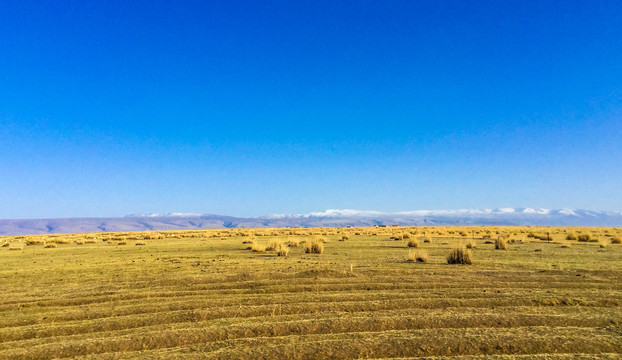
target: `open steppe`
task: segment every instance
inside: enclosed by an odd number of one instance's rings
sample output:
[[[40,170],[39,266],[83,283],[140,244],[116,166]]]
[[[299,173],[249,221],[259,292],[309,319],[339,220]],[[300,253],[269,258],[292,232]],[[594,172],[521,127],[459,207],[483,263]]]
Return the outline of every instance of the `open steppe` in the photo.
[[[622,228],[494,227],[375,227],[371,228],[231,229],[0,237],[0,359],[118,359],[141,358],[149,359],[330,358],[394,358],[417,357],[470,359],[491,358],[581,359],[622,358]],[[448,265],[447,256],[455,247],[470,252],[472,265]],[[313,242],[322,254],[305,251]]]

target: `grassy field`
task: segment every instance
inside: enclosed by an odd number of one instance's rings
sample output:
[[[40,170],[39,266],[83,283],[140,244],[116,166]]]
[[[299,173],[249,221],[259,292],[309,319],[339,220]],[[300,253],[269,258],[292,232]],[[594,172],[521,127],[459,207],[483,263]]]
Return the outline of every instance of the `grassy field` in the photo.
[[[471,359],[494,358],[579,359],[622,358],[622,248],[619,228],[455,227],[361,228],[207,230],[59,235],[0,238],[0,359],[117,359],[140,358],[150,359],[331,358],[394,358],[417,357]],[[472,265],[448,265],[446,256],[456,247],[471,257]],[[321,254],[310,252],[312,243]]]

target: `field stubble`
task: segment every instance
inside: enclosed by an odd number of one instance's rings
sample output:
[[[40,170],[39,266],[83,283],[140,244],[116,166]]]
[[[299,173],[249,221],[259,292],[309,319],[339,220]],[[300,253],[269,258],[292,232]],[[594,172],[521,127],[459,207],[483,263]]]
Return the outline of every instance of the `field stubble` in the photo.
[[[622,234],[617,228],[361,228],[218,230],[139,233],[58,235],[2,238],[8,245],[0,248],[0,297],[0,359],[29,359],[80,358],[88,359],[163,358],[293,358],[345,358],[448,357],[469,359],[514,356],[560,359],[581,358],[620,358],[622,347],[622,244],[599,245]],[[473,265],[449,265],[446,260],[451,251],[469,247]],[[567,241],[570,232],[588,234],[600,242]],[[427,262],[417,262],[409,240],[418,242],[416,254],[425,254]],[[322,254],[305,251],[313,244],[322,246]],[[507,250],[495,250],[502,236]]]

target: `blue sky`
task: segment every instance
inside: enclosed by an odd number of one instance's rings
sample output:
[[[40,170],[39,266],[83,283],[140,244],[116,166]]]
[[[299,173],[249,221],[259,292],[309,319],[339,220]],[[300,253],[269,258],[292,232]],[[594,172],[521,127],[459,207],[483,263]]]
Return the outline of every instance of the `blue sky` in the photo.
[[[394,211],[429,209],[532,207],[622,210],[622,3],[615,1],[260,1],[135,1],[6,1],[0,9],[0,218],[94,217],[157,212],[197,212],[247,216],[346,208]]]

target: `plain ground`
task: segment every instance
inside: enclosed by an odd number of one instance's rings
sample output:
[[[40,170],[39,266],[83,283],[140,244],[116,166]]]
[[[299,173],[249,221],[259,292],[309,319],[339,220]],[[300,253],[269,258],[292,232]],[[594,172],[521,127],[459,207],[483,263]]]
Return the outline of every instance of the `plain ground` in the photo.
[[[398,358],[415,357],[471,359],[492,358],[583,359],[622,357],[622,245],[610,243],[622,234],[622,228],[435,227],[387,228],[257,229],[166,231],[146,233],[56,235],[0,238],[0,275],[0,359],[51,359],[58,358],[107,359],[143,358],[147,359],[330,358]],[[454,247],[462,247],[472,242],[473,265],[447,265],[446,256]],[[288,256],[278,256],[274,251],[254,252],[249,249],[253,244],[268,245],[272,242],[301,241],[297,247],[290,247]],[[313,240],[325,242],[323,254],[305,253],[304,244]],[[408,262],[412,250],[428,254],[428,263]],[[591,241],[564,240],[570,234],[591,234]],[[508,250],[495,250],[494,240],[500,237],[508,242]],[[418,239],[419,248],[407,248],[408,239]],[[548,233],[550,241],[533,238]]]

